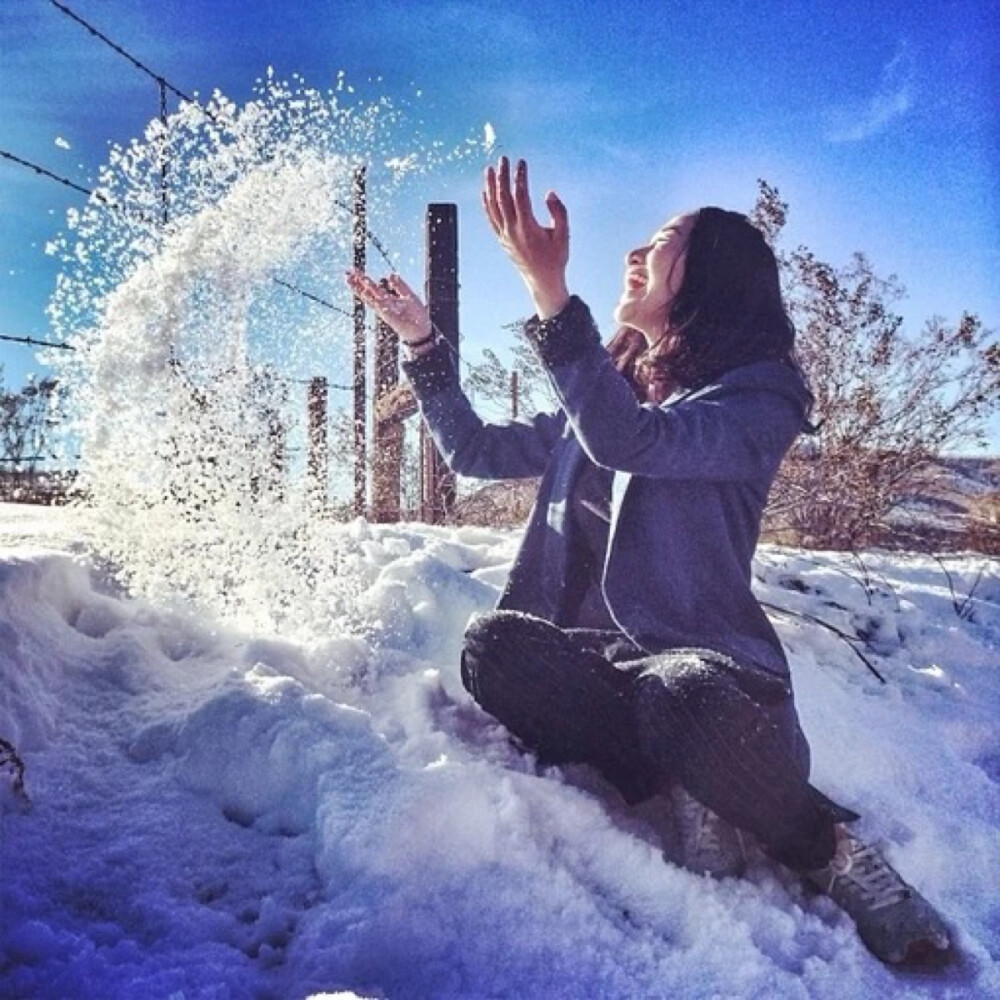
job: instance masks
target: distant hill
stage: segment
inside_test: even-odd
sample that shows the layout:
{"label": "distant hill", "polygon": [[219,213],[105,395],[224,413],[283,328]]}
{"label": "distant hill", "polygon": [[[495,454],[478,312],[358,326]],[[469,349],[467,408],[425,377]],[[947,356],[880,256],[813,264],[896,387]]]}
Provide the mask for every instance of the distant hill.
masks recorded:
{"label": "distant hill", "polygon": [[891,537],[887,540],[895,547],[954,550],[970,549],[996,554],[1000,553],[1000,457],[937,459],[927,469],[921,489],[908,498],[890,518]]}

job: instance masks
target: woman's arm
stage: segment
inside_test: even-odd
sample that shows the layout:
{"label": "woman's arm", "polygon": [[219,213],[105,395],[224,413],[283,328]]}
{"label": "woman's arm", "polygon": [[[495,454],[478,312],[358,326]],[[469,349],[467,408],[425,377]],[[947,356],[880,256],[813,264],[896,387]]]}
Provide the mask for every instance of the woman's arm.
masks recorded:
{"label": "woman's arm", "polygon": [[757,366],[756,377],[736,376],[720,380],[719,386],[676,405],[659,407],[642,406],[603,348],[589,311],[580,299],[568,295],[565,277],[569,244],[567,209],[551,191],[545,199],[554,224],[545,228],[535,220],[530,204],[526,163],[518,161],[512,188],[509,161],[502,157],[497,171],[488,168],[482,204],[499,242],[525,280],[534,298],[538,315],[526,329],[547,368],[565,414],[584,450],[595,463],[608,468],[649,477],[758,480],[773,475],[782,457],[803,424],[804,405],[797,394],[794,373],[777,364]]}
{"label": "woman's arm", "polygon": [[402,367],[417,397],[421,413],[447,465],[457,474],[483,479],[528,478],[541,475],[565,426],[563,414],[541,413],[524,422],[486,423],[474,411],[459,382],[447,344],[439,343],[424,354],[404,362]]}
{"label": "woman's arm", "polygon": [[586,453],[598,465],[642,476],[680,479],[753,480],[774,476],[782,457],[804,424],[805,390],[797,376],[790,367],[770,362],[735,370],[689,399],[658,407],[638,404],[633,391],[603,348],[588,307],[575,295],[554,318],[529,321],[525,331],[543,360],[567,418]]}
{"label": "woman's arm", "polygon": [[560,414],[539,414],[530,421],[499,424],[484,423],[474,412],[460,385],[447,345],[435,336],[427,307],[399,275],[393,275],[382,285],[358,271],[350,271],[346,277],[352,292],[377,314],[402,340],[410,355],[402,366],[416,394],[421,412],[448,466],[457,474],[484,479],[527,478],[541,475],[565,425],[565,418]]}
{"label": "woman's arm", "polygon": [[421,356],[404,362],[402,366],[418,400],[421,414],[449,468],[458,474],[483,479],[528,478],[541,475],[565,426],[563,414],[540,413],[527,421],[513,421],[505,423],[485,423],[474,411],[459,382],[447,344],[439,343]]}

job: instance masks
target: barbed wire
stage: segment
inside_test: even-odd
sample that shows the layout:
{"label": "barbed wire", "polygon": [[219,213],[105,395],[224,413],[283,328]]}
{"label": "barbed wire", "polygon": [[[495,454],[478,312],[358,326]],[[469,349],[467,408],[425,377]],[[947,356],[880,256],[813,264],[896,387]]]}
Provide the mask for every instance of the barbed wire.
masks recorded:
{"label": "barbed wire", "polygon": [[[146,64],[59,0],[49,0],[50,4],[155,82],[160,92],[160,116],[165,117],[165,95],[167,91],[196,108],[214,123],[220,124],[218,117],[209,109]],[[116,211],[133,211],[110,200],[101,191],[88,188],[56,173],[49,169],[5,150],[0,150],[1,157],[98,201],[106,207]],[[354,314],[284,279],[272,278],[275,283],[325,308],[351,318]],[[0,336],[1,340],[29,345],[67,350],[76,350],[72,345],[42,341],[29,337]],[[365,236],[387,265],[395,271],[394,261],[383,243],[366,224],[364,228]],[[460,367],[471,373],[475,367],[452,346],[448,344],[454,360],[458,361]],[[353,391],[355,386],[327,382],[328,388],[344,391]],[[338,198],[332,204],[353,215],[354,208]],[[308,385],[309,380],[290,379],[285,381]],[[140,217],[149,222],[149,217],[140,213]]]}
{"label": "barbed wire", "polygon": [[[95,194],[90,189],[86,188],[39,165],[20,157],[5,150],[0,150],[0,157],[14,162],[31,170],[40,175],[56,181],[61,184],[87,195]],[[103,195],[98,193],[97,197],[104,201]]]}
{"label": "barbed wire", "polygon": [[73,351],[77,349],[72,345],[40,340],[30,337],[18,337],[10,335],[4,335],[0,334],[0,341],[4,341],[24,344],[34,346],[39,346]]}
{"label": "barbed wire", "polygon": [[[107,207],[122,211],[129,211],[110,201],[99,192],[89,189],[55,173],[37,164],[4,150],[0,150],[0,157],[32,170],[36,173],[89,196],[94,196],[101,200]],[[275,283],[327,308],[353,319],[353,313],[335,305],[319,296],[282,279],[274,278]],[[1,339],[21,341],[21,339],[5,337]],[[67,346],[47,344],[44,346]]]}
{"label": "barbed wire", "polygon": [[98,189],[92,189],[85,187],[42,166],[5,150],[0,149],[0,158],[5,159],[31,170],[37,174],[83,194],[93,197],[110,210],[131,215],[142,221],[149,222],[151,217],[141,211],[121,205],[109,199]]}
{"label": "barbed wire", "polygon": [[[165,107],[164,92],[168,91],[197,109],[215,124],[222,125],[220,119],[208,108],[170,82],[167,78],[151,69],[120,45],[115,42],[59,0],[48,0],[51,4],[113,50],[154,81],[160,89],[160,110],[161,118],[165,118]],[[394,267],[392,258],[382,242],[366,224],[365,229],[365,237],[379,254],[387,265]],[[353,207],[339,199],[334,198],[333,205],[353,215]]]}
{"label": "barbed wire", "polygon": [[[344,391],[354,391],[355,385],[333,383],[326,380],[326,388]],[[315,379],[311,378],[303,379],[287,378],[280,379],[286,384],[305,385],[311,385]]]}
{"label": "barbed wire", "polygon": [[272,279],[278,285],[294,291],[306,298],[347,317],[353,319],[354,317],[353,313],[335,305],[316,295],[300,288],[289,282],[276,277]]}
{"label": "barbed wire", "polygon": [[[86,195],[96,195],[107,207],[117,210],[128,211],[105,198],[100,192],[96,192],[59,175],[37,164],[4,150],[0,150],[0,156],[26,168]],[[275,277],[271,279],[278,285],[298,294],[305,298],[341,315],[353,319],[353,313],[335,304],[284,279]],[[7,335],[0,335],[0,340],[34,346],[50,347],[67,350],[76,350],[72,345],[38,340],[30,337],[15,337]],[[474,372],[474,366],[448,343],[446,339],[442,338],[452,354],[454,360],[470,374]],[[330,383],[329,388],[341,390],[353,390],[354,386],[349,386]],[[516,326],[516,323],[504,324],[505,329]],[[374,240],[373,234],[368,235]]]}
{"label": "barbed wire", "polygon": [[76,13],[58,0],[49,0],[50,3],[68,17],[80,25],[92,35],[103,42],[158,84],[188,103],[195,103],[192,98],[174,86],[161,75],[155,72]]}

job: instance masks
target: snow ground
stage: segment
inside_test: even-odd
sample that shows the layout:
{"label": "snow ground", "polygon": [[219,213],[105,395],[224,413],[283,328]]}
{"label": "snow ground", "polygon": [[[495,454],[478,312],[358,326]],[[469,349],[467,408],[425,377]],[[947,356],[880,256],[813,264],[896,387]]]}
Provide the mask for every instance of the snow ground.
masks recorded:
{"label": "snow ground", "polygon": [[0,773],[0,996],[64,1000],[295,1000],[323,996],[392,998],[752,998],[997,997],[1000,990],[1000,562],[970,555],[947,561],[957,600],[941,567],[930,558],[866,554],[863,566],[843,555],[763,548],[757,566],[760,598],[790,610],[805,611],[865,641],[864,651],[888,682],[882,686],[836,635],[800,619],[776,618],[790,655],[803,724],[813,744],[815,784],[859,811],[896,866],[939,907],[956,931],[965,958],[936,974],[892,973],[867,954],[848,920],[826,899],[806,896],[789,874],[758,859],[746,879],[714,882],[664,862],[652,826],[581,769],[541,772],[464,693],[457,671],[461,637],[469,615],[492,607],[516,546],[517,536],[501,531],[353,524],[341,529],[368,572],[359,576],[356,612],[339,632],[296,642],[215,622],[202,612],[132,599],[89,556],[84,515],[0,504],[0,734],[20,750],[31,807],[27,809]]}

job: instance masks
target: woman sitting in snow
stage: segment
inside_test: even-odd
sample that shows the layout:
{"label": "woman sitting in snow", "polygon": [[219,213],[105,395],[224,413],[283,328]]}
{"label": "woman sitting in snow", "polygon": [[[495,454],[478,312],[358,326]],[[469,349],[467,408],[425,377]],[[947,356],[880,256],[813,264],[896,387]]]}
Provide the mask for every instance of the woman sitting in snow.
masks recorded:
{"label": "woman sitting in snow", "polygon": [[477,478],[542,477],[537,501],[497,611],[473,621],[466,635],[461,677],[474,698],[545,762],[593,764],[633,805],[658,795],[671,798],[686,866],[718,876],[738,875],[744,867],[742,830],[755,836],[768,854],[828,893],[853,917],[867,946],[884,961],[901,962],[948,949],[948,931],[929,905],[875,851],[845,829],[857,817],[809,785],[809,748],[798,724],[787,663],[779,639],[751,591],[751,565],[768,492],[786,450],[807,424],[812,399],[793,354],[794,331],[782,303],[776,260],[760,232],[740,214],[710,207],[674,217],[626,257],[624,289],[614,317],[623,326],[605,349],[586,304],[567,290],[568,230],[566,209],[553,192],[545,197],[553,225],[541,226],[531,211],[525,162],[519,161],[512,186],[508,159],[487,171],[483,203],[490,225],[529,288],[537,312],[525,329],[548,372],[561,408],[525,423],[487,424],[478,419],[462,391],[447,345],[439,339],[423,303],[397,275],[383,288],[357,271],[348,275],[349,286],[401,337],[411,356],[403,365],[434,439],[453,471]]}

